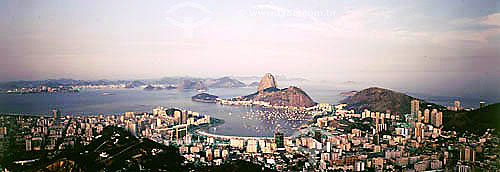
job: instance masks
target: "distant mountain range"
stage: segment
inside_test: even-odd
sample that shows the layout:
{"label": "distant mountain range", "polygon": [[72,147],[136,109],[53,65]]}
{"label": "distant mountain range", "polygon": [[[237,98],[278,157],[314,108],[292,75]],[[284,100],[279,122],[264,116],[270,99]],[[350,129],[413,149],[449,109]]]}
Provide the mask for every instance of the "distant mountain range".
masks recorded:
{"label": "distant mountain range", "polygon": [[[261,78],[252,76],[248,77],[229,76],[218,78],[207,78],[183,76],[178,77],[165,77],[157,79],[120,80],[109,80],[105,79],[97,80],[87,80],[65,79],[67,78],[59,79],[35,80],[20,80],[16,81],[0,82],[0,90],[6,90],[20,88],[32,88],[44,86],[51,87],[57,87],[61,86],[65,87],[72,86],[105,85],[125,85],[125,88],[132,88],[151,85],[171,85],[170,88],[152,87],[147,90],[173,89],[171,87],[180,87],[186,89],[194,89],[217,88],[233,88],[251,86],[256,86],[255,83],[244,84],[241,80],[252,81],[257,81]],[[307,79],[301,78],[288,78],[283,75],[276,76],[276,79],[282,81],[307,81]]]}
{"label": "distant mountain range", "polygon": [[[393,113],[406,114],[410,113],[410,101],[417,99],[420,100],[420,99],[412,97],[402,93],[382,88],[375,87],[371,87],[355,93],[355,94],[346,98],[340,102],[348,105],[347,108],[355,110],[359,112],[365,109],[372,111],[385,112],[389,110]],[[446,108],[442,106],[421,100],[420,103],[420,107],[424,107],[430,109],[436,108],[441,110]]]}
{"label": "distant mountain range", "polygon": [[243,87],[247,86],[246,84],[236,79],[235,79],[228,77],[221,77],[223,78],[213,79],[205,79],[204,82],[208,87],[213,88],[230,88],[239,87]]}
{"label": "distant mountain range", "polygon": [[177,85],[177,89],[180,90],[206,90],[208,89],[205,83],[201,80],[183,80]]}
{"label": "distant mountain range", "polygon": [[49,87],[70,86],[93,85],[117,85],[124,84],[131,88],[134,87],[145,85],[149,81],[143,80],[113,80],[115,81],[109,80],[84,80],[64,79],[47,79],[49,80],[45,80],[23,81],[24,80],[17,81],[13,81],[0,83],[0,88],[3,89],[27,88],[45,86]]}
{"label": "distant mountain range", "polygon": [[179,81],[179,84],[177,84],[177,89],[180,90],[206,90],[209,88],[231,88],[246,87],[247,85],[240,81],[229,77],[221,77],[223,78],[212,79],[196,78],[188,79],[184,79]]}
{"label": "distant mountain range", "polygon": [[[0,89],[5,90],[19,88],[31,88],[45,86],[49,87],[70,86],[104,85],[125,85],[126,88],[133,88],[137,87],[146,86],[146,90],[156,90],[177,88],[182,90],[197,89],[220,88],[229,88],[244,87],[248,85],[236,79],[228,77],[216,78],[217,79],[207,78],[183,77],[165,77],[160,79],[138,80],[85,80],[63,79],[50,79],[46,80],[24,81],[13,81],[0,83]],[[150,85],[169,85],[169,88],[155,87]]]}
{"label": "distant mountain range", "polygon": [[252,82],[246,86],[253,87],[258,87],[260,84],[260,82]]}
{"label": "distant mountain range", "polygon": [[178,87],[170,86],[164,87],[156,86],[148,85],[142,90],[148,91],[163,90],[165,89],[170,90],[175,89]]}
{"label": "distant mountain range", "polygon": [[[277,75],[275,76],[276,80],[281,81],[299,81],[297,82],[305,81],[309,81],[308,79],[297,77],[287,77],[284,75]],[[258,81],[263,77],[255,76],[234,76],[231,78],[239,79],[237,80],[250,81]]]}

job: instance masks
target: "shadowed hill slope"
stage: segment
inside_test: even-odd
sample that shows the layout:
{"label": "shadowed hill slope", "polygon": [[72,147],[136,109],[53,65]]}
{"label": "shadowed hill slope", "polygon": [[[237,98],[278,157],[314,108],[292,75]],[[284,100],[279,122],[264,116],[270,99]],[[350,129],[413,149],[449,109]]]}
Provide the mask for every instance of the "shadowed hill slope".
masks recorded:
{"label": "shadowed hill slope", "polygon": [[[371,111],[384,112],[389,109],[393,113],[401,113],[405,114],[410,113],[410,102],[416,99],[420,100],[420,99],[409,96],[405,94],[387,89],[375,87],[371,87],[358,92],[352,96],[348,97],[340,102],[348,105],[347,108],[355,110],[359,112],[367,109]],[[421,100],[420,105],[421,109],[426,108],[431,109],[435,108],[438,109],[444,109],[444,106],[438,105]]]}
{"label": "shadowed hill slope", "polygon": [[297,87],[291,86],[288,88],[280,89],[272,87],[264,89],[263,91],[259,91],[253,94],[248,95],[243,97],[245,101],[246,100],[261,101],[268,102],[272,105],[286,106],[303,107],[310,107],[318,104],[312,100],[303,90]]}
{"label": "shadowed hill slope", "polygon": [[444,128],[446,130],[454,130],[460,132],[469,131],[478,134],[485,133],[486,129],[493,128],[495,129],[497,133],[500,133],[500,103],[495,103],[497,104],[492,104],[483,108],[471,111],[464,111],[456,112],[448,111],[443,114]]}

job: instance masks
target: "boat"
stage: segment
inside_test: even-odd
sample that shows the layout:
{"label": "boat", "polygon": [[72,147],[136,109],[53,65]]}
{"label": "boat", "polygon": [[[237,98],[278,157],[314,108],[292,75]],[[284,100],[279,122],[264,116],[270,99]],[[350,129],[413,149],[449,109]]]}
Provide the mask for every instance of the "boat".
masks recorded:
{"label": "boat", "polygon": [[113,93],[103,93],[102,96],[108,96],[115,95]]}

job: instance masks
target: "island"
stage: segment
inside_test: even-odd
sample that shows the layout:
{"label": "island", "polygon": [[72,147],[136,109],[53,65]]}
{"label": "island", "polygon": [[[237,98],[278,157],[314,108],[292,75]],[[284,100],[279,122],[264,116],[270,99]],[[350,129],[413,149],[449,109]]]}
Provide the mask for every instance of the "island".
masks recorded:
{"label": "island", "polygon": [[345,91],[347,92],[343,92],[338,95],[345,97],[350,97],[356,95],[356,93],[359,93],[356,91]]}
{"label": "island", "polygon": [[202,93],[198,94],[194,96],[192,96],[192,101],[206,103],[216,103],[218,96],[213,95],[206,93]]}
{"label": "island", "polygon": [[150,85],[146,86],[143,90],[148,91],[155,91],[167,89],[168,90],[176,89],[177,87],[169,85],[170,86],[155,86]]}

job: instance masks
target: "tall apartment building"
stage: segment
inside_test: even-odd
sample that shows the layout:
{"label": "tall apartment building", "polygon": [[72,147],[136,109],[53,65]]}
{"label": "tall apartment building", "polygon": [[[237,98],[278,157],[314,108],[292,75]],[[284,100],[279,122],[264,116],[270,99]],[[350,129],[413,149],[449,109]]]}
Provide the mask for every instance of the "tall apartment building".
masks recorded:
{"label": "tall apartment building", "polygon": [[418,114],[419,108],[419,100],[412,100],[411,103],[411,113],[415,118]]}
{"label": "tall apartment building", "polygon": [[424,123],[428,124],[430,121],[430,116],[429,118],[430,112],[430,110],[429,109],[425,109],[424,112]]}

